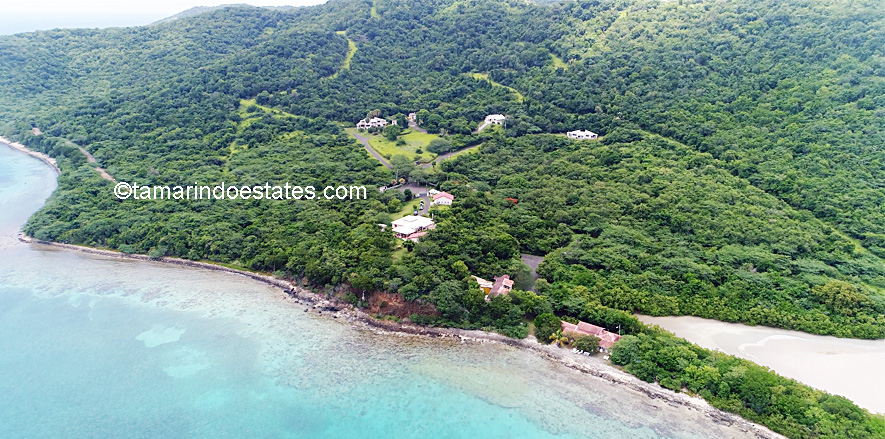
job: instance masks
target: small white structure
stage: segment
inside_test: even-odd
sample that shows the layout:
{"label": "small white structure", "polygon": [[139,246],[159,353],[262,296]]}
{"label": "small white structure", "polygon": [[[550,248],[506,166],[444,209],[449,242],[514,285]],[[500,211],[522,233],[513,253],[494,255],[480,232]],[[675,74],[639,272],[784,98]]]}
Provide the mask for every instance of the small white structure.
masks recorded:
{"label": "small white structure", "polygon": [[404,240],[415,240],[426,233],[427,230],[431,230],[435,228],[435,224],[433,220],[426,217],[411,215],[407,215],[402,218],[392,222],[392,230],[397,237]]}
{"label": "small white structure", "polygon": [[382,118],[374,117],[368,120],[364,119],[360,120],[357,124],[357,128],[366,129],[371,128],[378,127],[382,128],[388,125],[388,121]]}
{"label": "small white structure", "polygon": [[415,112],[412,112],[408,114],[408,120],[412,122],[416,122],[417,118],[417,116]]}
{"label": "small white structure", "polygon": [[599,138],[597,134],[588,130],[576,130],[574,131],[567,132],[567,136],[569,139],[584,140],[591,140]]}
{"label": "small white structure", "polygon": [[452,194],[445,192],[438,192],[432,196],[433,200],[430,205],[442,205],[449,206],[452,204],[454,197]]}
{"label": "small white structure", "polygon": [[477,282],[481,290],[486,294],[488,294],[491,290],[494,284],[494,282],[483,279],[477,276],[475,276],[471,275]]}
{"label": "small white structure", "polygon": [[493,114],[486,116],[485,121],[485,122],[491,124],[502,125],[504,122],[506,118],[504,115],[500,114]]}

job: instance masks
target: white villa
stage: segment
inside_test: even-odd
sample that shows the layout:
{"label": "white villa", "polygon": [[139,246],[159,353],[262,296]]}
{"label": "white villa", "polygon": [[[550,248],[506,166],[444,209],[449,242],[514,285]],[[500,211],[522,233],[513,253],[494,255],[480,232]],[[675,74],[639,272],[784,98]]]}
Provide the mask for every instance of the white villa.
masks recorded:
{"label": "white villa", "polygon": [[382,128],[388,125],[388,121],[382,118],[374,117],[368,120],[364,119],[360,120],[357,124],[357,128],[366,129],[376,127]]}
{"label": "white villa", "polygon": [[427,231],[435,228],[435,224],[433,220],[426,217],[412,215],[408,215],[392,222],[392,229],[396,237],[405,240],[417,241],[420,237],[425,235]]}
{"label": "white villa", "polygon": [[417,118],[417,116],[415,112],[410,112],[408,115],[408,120],[412,122],[416,122]]}
{"label": "white villa", "polygon": [[491,124],[502,125],[504,122],[506,118],[504,115],[500,114],[494,114],[486,116],[485,121],[487,123]]}
{"label": "white villa", "polygon": [[586,140],[591,140],[599,138],[597,134],[588,130],[576,130],[574,131],[567,132],[567,136],[569,139]]}

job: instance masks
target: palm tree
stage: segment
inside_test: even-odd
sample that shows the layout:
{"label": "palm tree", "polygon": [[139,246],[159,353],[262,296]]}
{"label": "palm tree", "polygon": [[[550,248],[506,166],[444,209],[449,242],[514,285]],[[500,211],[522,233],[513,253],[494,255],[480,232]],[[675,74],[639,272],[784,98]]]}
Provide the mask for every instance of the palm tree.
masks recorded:
{"label": "palm tree", "polygon": [[569,342],[569,338],[563,334],[561,330],[560,330],[550,336],[550,340],[555,344],[560,347],[564,347]]}

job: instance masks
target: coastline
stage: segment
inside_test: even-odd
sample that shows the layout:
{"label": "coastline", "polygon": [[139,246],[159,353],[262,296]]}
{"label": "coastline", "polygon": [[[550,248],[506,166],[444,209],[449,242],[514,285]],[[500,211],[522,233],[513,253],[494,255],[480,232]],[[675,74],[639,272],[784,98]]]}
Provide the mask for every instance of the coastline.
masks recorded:
{"label": "coastline", "polygon": [[32,150],[20,143],[11,140],[0,135],[0,143],[9,147],[14,150],[34,157],[44,162],[55,170],[56,174],[60,175],[61,172],[55,159],[43,153]]}
{"label": "coastline", "polygon": [[[379,319],[345,302],[317,293],[288,281],[265,274],[227,267],[212,263],[169,257],[155,259],[142,254],[128,254],[117,251],[39,240],[19,232],[18,240],[27,244],[44,246],[98,256],[168,264],[191,268],[223,272],[243,276],[281,290],[287,299],[306,306],[305,312],[311,310],[319,314],[330,315],[334,318],[346,320],[351,327],[389,336],[458,339],[462,343],[488,343],[505,345],[530,351],[551,362],[603,380],[655,400],[660,400],[671,406],[696,411],[718,424],[735,428],[761,439],[786,439],[785,437],[761,425],[752,422],[734,414],[717,409],[701,398],[671,391],[653,383],[648,383],[622,371],[608,362],[597,357],[588,357],[573,353],[569,350],[539,343],[532,337],[524,339],[514,339],[500,334],[478,330],[470,330],[425,326]],[[14,150],[38,159],[47,164],[60,176],[60,170],[55,159],[47,155],[30,149],[1,135],[0,142]]]}
{"label": "coastline", "polygon": [[602,359],[575,354],[569,350],[539,343],[532,337],[524,339],[513,339],[500,334],[476,330],[466,330],[425,326],[377,319],[371,315],[353,306],[269,275],[231,268],[215,264],[169,257],[153,259],[146,255],[125,253],[76,245],[42,241],[19,232],[18,238],[21,242],[106,257],[152,262],[158,262],[192,268],[224,272],[244,276],[282,290],[287,298],[307,307],[305,313],[309,310],[347,320],[351,327],[389,336],[434,338],[457,338],[462,343],[489,343],[506,345],[530,351],[549,361],[595,377],[653,399],[660,400],[672,406],[697,411],[715,423],[735,428],[751,434],[760,439],[785,438],[779,434],[734,414],[723,411],[711,406],[701,398],[671,391],[653,383],[648,383],[624,372]]}

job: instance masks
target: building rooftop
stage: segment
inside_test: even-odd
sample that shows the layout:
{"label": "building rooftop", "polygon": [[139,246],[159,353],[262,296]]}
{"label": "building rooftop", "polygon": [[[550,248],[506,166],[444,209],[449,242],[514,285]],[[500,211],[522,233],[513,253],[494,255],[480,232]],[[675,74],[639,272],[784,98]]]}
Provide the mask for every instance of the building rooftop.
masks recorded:
{"label": "building rooftop", "polygon": [[427,227],[434,224],[433,220],[427,217],[411,215],[408,215],[392,222],[393,228],[402,227],[414,227],[418,228],[423,227]]}
{"label": "building rooftop", "polygon": [[430,228],[435,225],[434,221],[432,219],[425,217],[412,215],[408,215],[392,222],[392,229],[394,233],[401,235],[412,235],[423,230]]}
{"label": "building rooftop", "polygon": [[419,238],[420,238],[426,235],[428,233],[425,231],[421,231],[419,232],[411,233],[403,239],[410,240],[417,242]]}
{"label": "building rooftop", "polygon": [[490,291],[489,295],[493,297],[499,295],[505,295],[509,293],[514,285],[514,281],[509,278],[509,275],[505,274],[499,277],[494,277],[495,281]]}
{"label": "building rooftop", "polygon": [[447,198],[453,201],[454,197],[452,194],[445,192],[439,192],[435,194],[433,194],[433,200],[435,201],[441,198]]}
{"label": "building rooftop", "polygon": [[479,284],[480,288],[487,288],[491,289],[493,287],[494,283],[476,276],[472,276],[477,282]]}
{"label": "building rooftop", "polygon": [[561,329],[563,333],[569,332],[584,335],[591,335],[600,339],[599,344],[600,348],[609,349],[622,337],[620,335],[610,332],[599,326],[590,324],[585,322],[580,322],[576,325],[562,320],[561,325]]}

